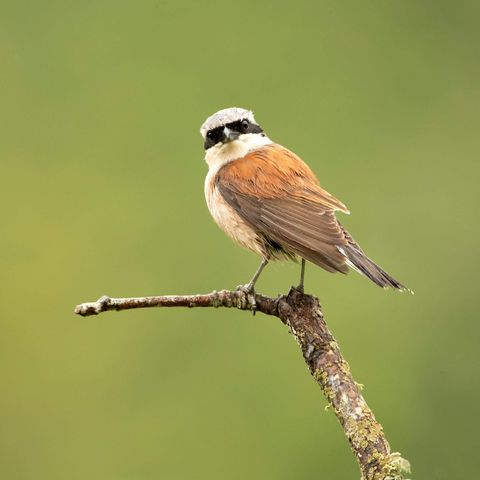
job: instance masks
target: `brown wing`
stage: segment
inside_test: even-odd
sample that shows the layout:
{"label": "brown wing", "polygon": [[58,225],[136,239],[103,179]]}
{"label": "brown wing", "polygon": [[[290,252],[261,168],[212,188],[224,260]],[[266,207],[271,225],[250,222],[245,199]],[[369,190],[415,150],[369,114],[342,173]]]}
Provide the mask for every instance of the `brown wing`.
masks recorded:
{"label": "brown wing", "polygon": [[335,216],[336,209],[348,213],[346,206],[320,187],[318,180],[306,164],[295,154],[275,143],[253,151],[243,158],[229,163],[220,169],[216,178],[216,186],[225,200],[245,221],[268,241],[277,243],[285,250],[296,254],[330,271],[348,272],[345,256],[338,250],[348,244],[345,235]]}

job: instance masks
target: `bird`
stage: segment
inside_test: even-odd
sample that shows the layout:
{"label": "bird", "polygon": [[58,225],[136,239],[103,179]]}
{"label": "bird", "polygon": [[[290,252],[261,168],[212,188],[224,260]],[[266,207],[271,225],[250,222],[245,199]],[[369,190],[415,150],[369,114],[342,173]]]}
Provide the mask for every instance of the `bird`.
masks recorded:
{"label": "bird", "polygon": [[234,107],[220,110],[207,118],[200,128],[204,143],[205,157],[208,168],[204,186],[207,205],[212,217],[221,229],[239,245],[261,256],[261,264],[249,282],[237,288],[251,295],[264,268],[272,260],[301,260],[300,282],[297,289],[304,290],[306,260],[330,272],[346,273],[352,268],[382,288],[413,292],[394,278],[369,258],[337,218],[337,212],[350,214],[345,204],[323,189],[310,167],[297,155],[283,146],[272,141],[255,119],[252,110]]}

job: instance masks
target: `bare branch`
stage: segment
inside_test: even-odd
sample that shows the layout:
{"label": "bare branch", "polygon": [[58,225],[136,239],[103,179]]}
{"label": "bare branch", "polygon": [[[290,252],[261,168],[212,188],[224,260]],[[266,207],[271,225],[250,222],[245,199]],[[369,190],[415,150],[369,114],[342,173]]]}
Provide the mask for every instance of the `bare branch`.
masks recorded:
{"label": "bare branch", "polygon": [[405,480],[405,474],[409,472],[409,463],[401,457],[399,453],[392,453],[382,428],[362,396],[359,386],[353,379],[349,366],[341,354],[338,344],[326,325],[318,299],[293,287],[287,296],[273,298],[257,294],[249,295],[241,291],[231,291],[225,290],[198,295],[115,298],[104,296],[95,302],[78,305],[74,312],[83,316],[95,315],[105,311],[157,307],[223,307],[250,310],[254,308],[262,313],[275,316],[288,326],[298,343],[311,374],[319,385],[341,424],[359,465],[364,480]]}
{"label": "bare branch", "polygon": [[173,295],[141,297],[119,298],[112,298],[107,296],[103,296],[95,302],[84,303],[76,306],[74,312],[82,316],[96,315],[103,312],[113,310],[123,310],[139,308],[166,307],[212,307],[216,308],[220,307],[235,308],[243,310],[251,310],[255,309],[269,315],[277,315],[277,307],[278,299],[273,299],[259,294],[249,295],[240,290],[235,291],[223,290],[221,291],[214,291],[208,294],[188,295]]}

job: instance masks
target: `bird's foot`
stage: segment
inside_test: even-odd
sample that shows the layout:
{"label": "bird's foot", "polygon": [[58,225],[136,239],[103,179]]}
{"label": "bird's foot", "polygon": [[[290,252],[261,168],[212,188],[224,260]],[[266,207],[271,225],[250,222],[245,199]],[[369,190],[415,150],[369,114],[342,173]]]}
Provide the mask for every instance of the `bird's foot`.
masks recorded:
{"label": "bird's foot", "polygon": [[248,303],[253,314],[254,316],[257,310],[257,306],[255,296],[255,292],[254,287],[253,285],[249,283],[249,284],[237,286],[236,290],[239,291],[243,292],[246,296]]}

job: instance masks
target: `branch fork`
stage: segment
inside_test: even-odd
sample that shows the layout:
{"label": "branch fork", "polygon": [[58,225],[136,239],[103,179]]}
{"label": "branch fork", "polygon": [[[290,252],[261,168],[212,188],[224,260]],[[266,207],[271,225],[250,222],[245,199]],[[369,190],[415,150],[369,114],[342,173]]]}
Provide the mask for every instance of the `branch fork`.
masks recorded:
{"label": "branch fork", "polygon": [[311,374],[322,390],[328,403],[338,418],[361,470],[362,480],[407,480],[405,476],[410,472],[410,464],[397,453],[392,453],[382,428],[361,394],[361,385],[355,382],[348,364],[342,355],[338,344],[326,325],[319,301],[313,296],[303,293],[302,289],[293,287],[288,294],[274,298],[255,293],[249,294],[241,290],[232,291],[226,290],[216,291],[206,294],[116,298],[103,296],[96,301],[78,305],[75,309],[75,313],[85,317],[112,310],[124,310],[138,308],[167,307],[196,307],[233,308],[257,311],[279,318],[290,330],[300,347],[305,361]]}

